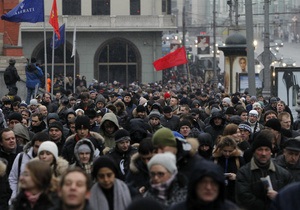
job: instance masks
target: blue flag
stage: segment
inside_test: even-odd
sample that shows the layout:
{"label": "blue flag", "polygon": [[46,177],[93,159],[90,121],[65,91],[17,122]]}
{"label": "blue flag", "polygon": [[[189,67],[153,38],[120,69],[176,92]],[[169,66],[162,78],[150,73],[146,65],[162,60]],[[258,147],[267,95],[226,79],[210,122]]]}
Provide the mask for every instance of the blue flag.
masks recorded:
{"label": "blue flag", "polygon": [[[65,24],[64,24],[59,28],[60,34],[60,38],[59,40],[55,32],[54,36],[54,49],[57,49],[60,45],[64,44],[65,38],[64,39],[65,31]],[[53,45],[53,39],[51,39],[50,46],[52,49]]]}
{"label": "blue flag", "polygon": [[2,15],[0,19],[5,20],[11,22],[28,22],[33,23],[40,22],[44,22],[44,0],[25,0],[19,4],[14,8],[6,14]]}

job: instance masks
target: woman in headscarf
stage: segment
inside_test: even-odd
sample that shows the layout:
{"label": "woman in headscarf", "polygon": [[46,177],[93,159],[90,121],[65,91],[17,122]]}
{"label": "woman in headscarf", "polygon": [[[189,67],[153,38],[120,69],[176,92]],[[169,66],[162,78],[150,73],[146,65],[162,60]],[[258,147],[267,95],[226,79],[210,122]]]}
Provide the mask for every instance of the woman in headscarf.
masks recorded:
{"label": "woman in headscarf", "polygon": [[126,184],[118,178],[118,171],[116,166],[113,160],[106,156],[102,156],[97,159],[94,163],[93,168],[92,175],[96,182],[91,189],[90,203],[91,207],[95,209],[108,210],[125,210],[127,206],[131,203],[131,196],[128,188]]}

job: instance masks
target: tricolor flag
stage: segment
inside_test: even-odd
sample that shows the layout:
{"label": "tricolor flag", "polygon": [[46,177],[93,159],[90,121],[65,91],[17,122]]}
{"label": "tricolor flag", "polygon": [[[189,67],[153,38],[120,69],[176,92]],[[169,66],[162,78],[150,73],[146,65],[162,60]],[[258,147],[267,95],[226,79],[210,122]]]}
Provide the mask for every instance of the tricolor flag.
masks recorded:
{"label": "tricolor flag", "polygon": [[14,8],[8,12],[8,13],[1,16],[1,19],[4,20],[11,22],[29,22],[31,23],[44,22],[44,0],[24,0],[24,1],[20,3]]}
{"label": "tricolor flag", "polygon": [[59,40],[60,38],[59,25],[58,20],[58,16],[57,7],[56,0],[53,0],[52,8],[50,14],[49,22],[52,26],[58,38]]}
{"label": "tricolor flag", "polygon": [[186,52],[184,47],[181,47],[176,50],[153,62],[153,64],[156,70],[157,71],[166,69],[180,65],[188,63],[188,61],[186,56]]}

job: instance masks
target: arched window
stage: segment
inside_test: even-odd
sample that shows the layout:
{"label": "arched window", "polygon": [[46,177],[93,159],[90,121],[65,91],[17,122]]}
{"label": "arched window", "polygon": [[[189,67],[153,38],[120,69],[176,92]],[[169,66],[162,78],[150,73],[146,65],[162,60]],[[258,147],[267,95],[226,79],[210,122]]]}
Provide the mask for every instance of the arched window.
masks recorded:
{"label": "arched window", "polygon": [[135,81],[140,81],[140,54],[136,48],[133,44],[121,39],[113,39],[101,46],[96,56],[96,61],[95,78],[100,82],[112,82],[116,80],[122,84],[127,85]]}
{"label": "arched window", "polygon": [[62,14],[65,15],[81,15],[81,0],[63,0],[62,3]]}
{"label": "arched window", "polygon": [[110,15],[110,0],[92,0],[92,15]]}
{"label": "arched window", "polygon": [[140,0],[130,0],[130,15],[140,15]]}

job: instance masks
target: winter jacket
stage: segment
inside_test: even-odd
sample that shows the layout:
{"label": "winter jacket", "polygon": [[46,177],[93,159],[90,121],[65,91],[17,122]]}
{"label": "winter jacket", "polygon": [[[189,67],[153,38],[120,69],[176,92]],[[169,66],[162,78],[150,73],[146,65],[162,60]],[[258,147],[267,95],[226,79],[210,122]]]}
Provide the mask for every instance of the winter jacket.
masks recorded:
{"label": "winter jacket", "polygon": [[270,162],[270,165],[266,172],[264,176],[263,175],[262,169],[258,167],[254,161],[253,157],[250,162],[245,165],[238,171],[236,179],[236,200],[239,205],[246,210],[253,210],[251,209],[260,210],[265,210],[269,209],[271,201],[267,196],[267,190],[264,186],[260,179],[262,177],[269,175],[274,190],[278,191],[288,184],[293,181],[291,174],[286,170],[278,165],[273,163],[273,161]]}
{"label": "winter jacket", "polygon": [[151,131],[151,127],[144,119],[138,118],[134,118],[129,121],[129,128],[127,128],[130,134],[131,139],[131,143],[140,143],[141,140],[149,136],[149,135]]}
{"label": "winter jacket", "polygon": [[[209,161],[203,161],[198,163],[193,170],[192,174],[189,178],[188,191],[186,200],[178,204],[171,207],[170,210],[205,210],[238,210],[237,206],[230,202],[226,200],[224,192],[225,186],[224,177],[222,169],[218,166]],[[196,193],[196,189],[199,182],[203,177],[209,177],[213,179],[218,184],[219,188],[219,192],[217,196],[214,201],[208,203],[201,200]]]}
{"label": "winter jacket", "polygon": [[275,163],[284,168],[290,172],[294,179],[295,182],[300,181],[300,163],[299,159],[298,161],[295,165],[291,165],[286,162],[284,156],[282,155],[278,156],[274,161]]}
{"label": "winter jacket", "polygon": [[[101,135],[104,139],[105,143],[105,147],[113,148],[115,145],[115,140],[114,135],[117,130],[119,129],[119,125],[118,120],[115,114],[113,113],[106,113],[103,117],[100,126],[100,133]],[[115,131],[113,134],[109,134],[105,132],[104,123],[106,121],[111,121],[115,126]]]}
{"label": "winter jacket", "polygon": [[[76,143],[80,140],[77,134],[73,134],[67,138],[63,148],[62,151],[62,156],[70,163],[68,164],[73,164],[76,160],[74,152],[74,150]],[[94,132],[90,132],[87,138],[88,139],[92,142],[95,148],[95,153],[99,154],[102,153],[104,142],[104,141],[103,137],[99,134]]]}
{"label": "winter jacket", "polygon": [[[63,205],[61,201],[56,204],[58,205],[55,205],[55,206],[48,209],[47,210],[61,210],[63,209]],[[90,205],[88,200],[86,200],[85,205],[83,209],[84,210],[95,210],[97,209],[93,209]],[[47,209],[43,209],[45,210]]]}
{"label": "winter jacket", "polygon": [[119,177],[117,177],[123,181],[125,181],[125,178],[129,170],[129,166],[131,157],[137,152],[137,149],[135,147],[129,146],[128,150],[125,152],[122,151],[117,148],[117,146],[108,152],[107,156],[111,158],[115,163],[118,169],[118,173]]}
{"label": "winter jacket", "polygon": [[12,191],[11,199],[15,198],[17,195],[19,189],[18,188],[18,183],[20,174],[24,171],[25,165],[34,157],[33,152],[33,147],[31,146],[31,142],[28,142],[24,147],[23,152],[19,153],[16,157],[13,163],[12,168],[9,175],[9,181],[10,187]]}
{"label": "winter jacket", "polygon": [[160,119],[161,125],[170,129],[173,131],[177,131],[179,126],[179,121],[180,121],[178,116],[174,115],[169,119],[164,116],[163,115]]}
{"label": "winter jacket", "polygon": [[144,197],[152,198],[162,204],[163,209],[167,209],[172,205],[186,200],[187,192],[187,179],[181,174],[177,174],[175,178],[170,185],[166,190],[166,198],[164,201],[162,198],[158,197],[158,191],[155,189],[151,187],[150,187],[148,191],[145,192]]}
{"label": "winter jacket", "polygon": [[145,187],[146,190],[148,190],[150,186],[149,179],[150,181],[149,172],[146,164],[142,161],[139,153],[135,153],[135,154],[131,156],[130,164],[129,167],[129,171],[126,177],[125,181],[129,187],[135,194],[139,194],[139,190],[141,187]]}
{"label": "winter jacket", "polygon": [[[232,173],[237,174],[237,172],[245,163],[242,156],[242,152],[238,149],[235,149],[230,155],[230,156],[227,160],[227,165],[226,162],[226,158],[223,156],[221,151],[220,150],[216,150],[213,155],[213,159],[214,163],[218,164],[222,168],[224,173]],[[236,181],[234,180],[230,180],[227,178],[226,177],[225,184],[226,182],[225,191],[226,199],[231,200],[229,201],[235,202],[235,185]]]}
{"label": "winter jacket", "polygon": [[[208,133],[212,136],[213,144],[215,144],[216,140],[219,135],[222,135],[225,127],[225,122],[226,122],[221,111],[216,111],[218,112],[214,112],[211,117],[209,123],[209,125],[205,127],[204,132]],[[223,120],[222,121],[221,125],[216,125],[214,124],[214,120],[215,118],[219,118]]]}
{"label": "winter jacket", "polygon": [[24,191],[21,191],[16,198],[17,199],[13,202],[12,209],[13,210],[21,210],[19,209],[26,210],[46,210],[51,207],[52,207],[54,203],[51,199],[46,193],[42,193],[38,199],[36,203],[32,209],[31,205],[27,199],[25,194]]}
{"label": "winter jacket", "polygon": [[36,64],[32,63],[31,63],[27,65],[25,69],[26,75],[26,87],[32,89],[34,89],[37,84],[38,84],[39,88],[41,84],[40,78],[42,78],[44,74],[43,73],[40,67],[36,66]]}
{"label": "winter jacket", "polygon": [[[5,84],[8,85],[12,85],[16,84],[17,81],[20,81],[20,78],[18,74],[17,70],[14,65],[9,65],[6,69],[4,75]],[[9,75],[7,79],[6,76],[6,72],[8,73],[7,75]]]}

